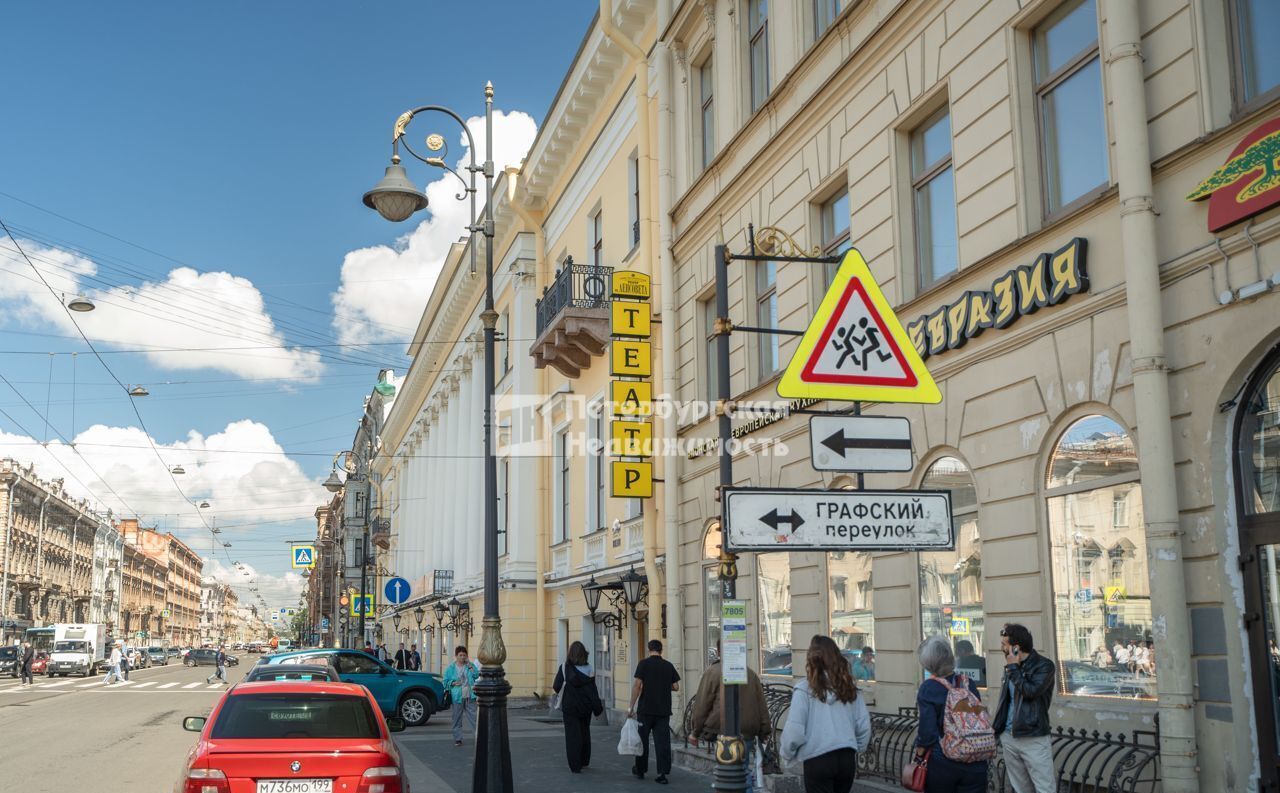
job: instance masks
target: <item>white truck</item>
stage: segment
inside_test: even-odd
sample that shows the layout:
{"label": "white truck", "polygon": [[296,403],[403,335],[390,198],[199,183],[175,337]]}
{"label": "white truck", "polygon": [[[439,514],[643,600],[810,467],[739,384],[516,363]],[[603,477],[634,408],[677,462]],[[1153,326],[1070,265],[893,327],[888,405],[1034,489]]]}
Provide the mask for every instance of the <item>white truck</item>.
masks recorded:
{"label": "white truck", "polygon": [[47,673],[49,677],[77,674],[84,677],[97,673],[104,665],[107,642],[106,626],[101,624],[54,624],[54,640],[47,666]]}

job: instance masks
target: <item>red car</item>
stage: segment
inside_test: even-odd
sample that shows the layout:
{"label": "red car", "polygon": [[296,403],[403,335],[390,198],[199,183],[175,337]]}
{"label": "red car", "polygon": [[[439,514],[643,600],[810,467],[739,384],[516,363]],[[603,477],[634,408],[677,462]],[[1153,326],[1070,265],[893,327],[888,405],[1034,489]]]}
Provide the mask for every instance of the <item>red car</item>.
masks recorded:
{"label": "red car", "polygon": [[186,717],[183,722],[184,729],[200,732],[174,793],[409,793],[409,784],[390,733],[404,730],[404,722],[396,717],[384,718],[376,702],[364,686],[338,682],[275,681],[238,684],[227,690],[208,717]]}
{"label": "red car", "polygon": [[32,664],[32,675],[38,675],[46,674],[49,657],[48,653],[41,651],[35,654]]}

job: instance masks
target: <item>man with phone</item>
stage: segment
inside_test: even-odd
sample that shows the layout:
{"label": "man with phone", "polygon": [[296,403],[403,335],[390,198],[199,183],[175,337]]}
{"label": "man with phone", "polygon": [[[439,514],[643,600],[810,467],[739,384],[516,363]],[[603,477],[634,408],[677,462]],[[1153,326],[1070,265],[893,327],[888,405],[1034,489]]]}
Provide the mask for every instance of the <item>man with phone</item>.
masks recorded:
{"label": "man with phone", "polygon": [[997,737],[1003,745],[1006,773],[1015,793],[1056,793],[1049,716],[1056,674],[1055,663],[1036,652],[1030,630],[1019,624],[1006,624],[1000,633],[1002,650],[1006,663],[1000,698],[993,725]]}

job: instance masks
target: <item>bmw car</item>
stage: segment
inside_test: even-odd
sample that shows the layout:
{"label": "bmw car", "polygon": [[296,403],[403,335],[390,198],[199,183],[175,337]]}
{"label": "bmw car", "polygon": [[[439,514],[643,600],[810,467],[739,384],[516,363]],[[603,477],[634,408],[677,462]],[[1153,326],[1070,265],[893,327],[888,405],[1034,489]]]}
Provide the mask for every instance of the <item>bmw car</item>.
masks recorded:
{"label": "bmw car", "polygon": [[426,724],[433,713],[441,709],[444,698],[444,690],[439,676],[430,673],[398,670],[361,651],[342,649],[314,649],[274,654],[260,658],[257,665],[290,664],[327,664],[334,667],[342,681],[363,685],[370,691],[385,715],[401,717],[407,726],[418,726]]}

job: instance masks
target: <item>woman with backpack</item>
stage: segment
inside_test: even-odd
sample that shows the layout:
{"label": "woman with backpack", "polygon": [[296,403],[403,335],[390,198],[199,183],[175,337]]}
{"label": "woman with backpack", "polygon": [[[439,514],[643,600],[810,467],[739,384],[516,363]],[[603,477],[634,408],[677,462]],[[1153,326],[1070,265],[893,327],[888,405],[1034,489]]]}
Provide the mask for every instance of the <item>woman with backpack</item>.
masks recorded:
{"label": "woman with backpack", "polygon": [[603,704],[595,683],[594,671],[588,662],[588,653],[582,642],[576,641],[569,646],[566,662],[558,669],[552,688],[556,692],[557,706],[561,711],[564,724],[567,760],[571,773],[581,773],[582,769],[589,766],[591,757],[591,745],[590,724],[592,717],[603,713]]}
{"label": "woman with backpack", "polygon": [[927,768],[923,790],[927,793],[984,793],[987,787],[988,761],[995,756],[995,737],[990,718],[981,704],[976,685],[965,675],[955,673],[955,656],[949,643],[940,637],[931,637],[923,642],[918,649],[918,659],[928,675],[918,690],[919,733],[916,741],[915,760]]}
{"label": "woman with backpack", "polygon": [[795,686],[780,745],[780,754],[787,763],[802,762],[805,793],[850,793],[855,776],[857,752],[866,750],[871,738],[871,720],[864,701],[859,697],[848,663],[833,640],[829,636],[818,635],[813,637],[807,653],[806,678]]}

